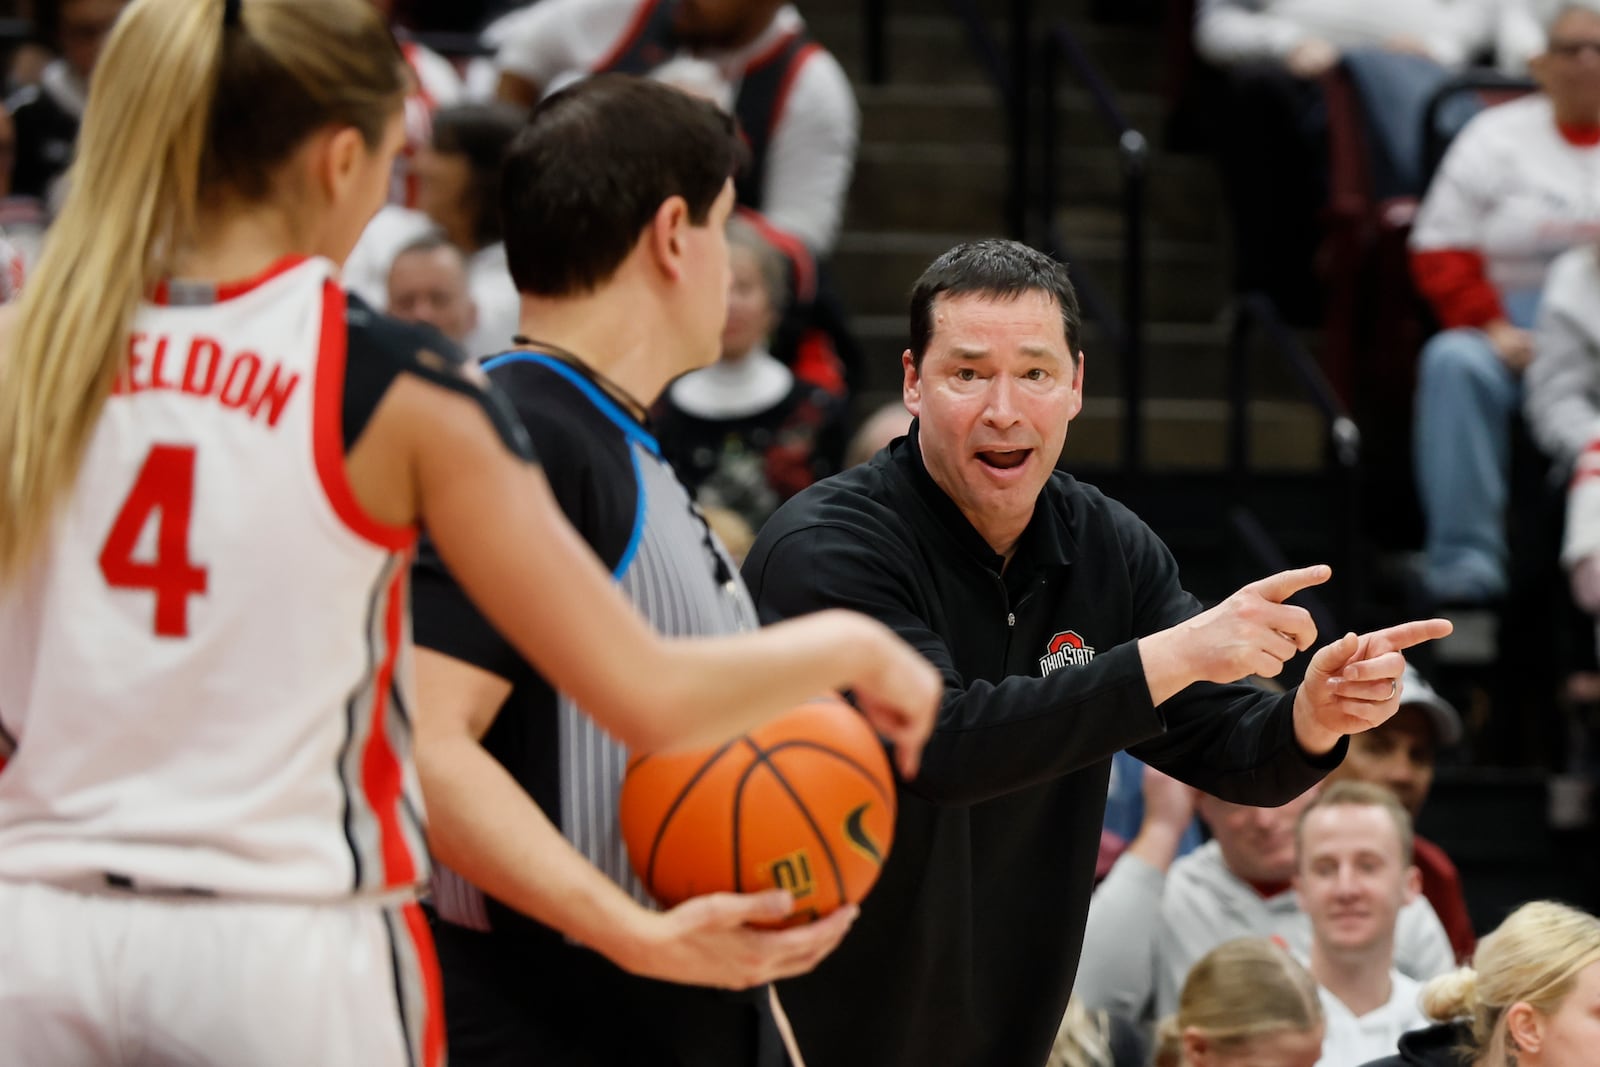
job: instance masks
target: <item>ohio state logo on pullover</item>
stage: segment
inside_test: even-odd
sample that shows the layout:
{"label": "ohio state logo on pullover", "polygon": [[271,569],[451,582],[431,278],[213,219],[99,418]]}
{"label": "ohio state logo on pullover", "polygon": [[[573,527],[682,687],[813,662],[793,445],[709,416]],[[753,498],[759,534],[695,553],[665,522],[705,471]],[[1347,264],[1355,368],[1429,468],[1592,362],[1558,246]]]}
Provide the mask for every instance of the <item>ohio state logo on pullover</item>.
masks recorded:
{"label": "ohio state logo on pullover", "polygon": [[1087,664],[1094,658],[1095,648],[1087,645],[1082,637],[1074,631],[1068,630],[1054,634],[1048,645],[1047,653],[1039,659],[1041,677],[1046,676],[1062,666],[1082,666]]}

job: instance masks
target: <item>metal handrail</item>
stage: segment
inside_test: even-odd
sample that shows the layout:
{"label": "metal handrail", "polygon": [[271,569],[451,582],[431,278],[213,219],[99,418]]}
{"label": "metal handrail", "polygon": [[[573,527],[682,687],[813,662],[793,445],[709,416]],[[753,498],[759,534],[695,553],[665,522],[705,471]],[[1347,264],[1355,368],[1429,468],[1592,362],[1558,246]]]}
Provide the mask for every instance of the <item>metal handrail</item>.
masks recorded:
{"label": "metal handrail", "polygon": [[[1070,70],[1089,93],[1097,115],[1116,141],[1122,176],[1123,249],[1122,264],[1123,297],[1120,323],[1110,331],[1122,358],[1124,403],[1121,452],[1125,467],[1133,471],[1142,467],[1145,382],[1144,355],[1145,215],[1149,151],[1147,138],[1129,122],[1109,85],[1068,25],[1058,22],[1044,39],[1041,64],[1046,110],[1039,127],[1041,142],[1040,180],[1033,209],[1044,249],[1070,262],[1066,244],[1055,221],[1055,197],[1058,186],[1058,116],[1055,103],[1063,72]],[[1104,314],[1103,303],[1091,286],[1080,286],[1093,302],[1102,304],[1101,322],[1109,328],[1116,320]]]}

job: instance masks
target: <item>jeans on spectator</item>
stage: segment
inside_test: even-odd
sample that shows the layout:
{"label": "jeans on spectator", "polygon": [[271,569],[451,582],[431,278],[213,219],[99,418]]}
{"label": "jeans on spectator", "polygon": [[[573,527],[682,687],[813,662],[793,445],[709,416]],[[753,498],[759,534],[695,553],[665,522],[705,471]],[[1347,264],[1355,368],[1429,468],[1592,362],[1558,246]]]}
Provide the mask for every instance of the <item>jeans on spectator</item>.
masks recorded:
{"label": "jeans on spectator", "polygon": [[1507,552],[1504,513],[1508,493],[1512,418],[1521,401],[1521,378],[1506,367],[1482,330],[1460,327],[1436,334],[1423,348],[1418,375],[1414,440],[1416,479],[1426,526],[1424,582],[1434,599],[1452,604],[1490,601],[1506,592]]}
{"label": "jeans on spectator", "polygon": [[[1398,196],[1420,196],[1424,190],[1424,120],[1429,100],[1440,87],[1453,76],[1453,72],[1429,58],[1374,48],[1358,48],[1345,51],[1342,61],[1361,100],[1369,139],[1374,195],[1380,199]],[[1484,105],[1475,93],[1452,96],[1435,120],[1442,132],[1453,134]]]}

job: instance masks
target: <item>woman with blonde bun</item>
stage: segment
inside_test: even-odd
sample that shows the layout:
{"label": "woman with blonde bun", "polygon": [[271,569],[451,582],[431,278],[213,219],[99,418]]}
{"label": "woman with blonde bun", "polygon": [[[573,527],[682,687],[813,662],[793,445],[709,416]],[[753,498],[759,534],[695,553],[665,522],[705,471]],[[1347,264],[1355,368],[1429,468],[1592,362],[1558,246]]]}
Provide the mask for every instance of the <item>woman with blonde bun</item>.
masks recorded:
{"label": "woman with blonde bun", "polygon": [[1397,1054],[1374,1062],[1367,1067],[1590,1067],[1600,1061],[1600,918],[1562,904],[1541,900],[1521,906],[1479,944],[1472,965],[1434,979],[1422,992],[1422,1008],[1438,1025],[1402,1036]]}
{"label": "woman with blonde bun", "polygon": [[1180,993],[1178,1011],[1161,1022],[1152,1067],[1313,1067],[1320,1058],[1324,1031],[1323,1014],[1315,983],[1306,970],[1283,948],[1266,938],[1243,938],[1222,943],[1202,957],[1189,972]]}

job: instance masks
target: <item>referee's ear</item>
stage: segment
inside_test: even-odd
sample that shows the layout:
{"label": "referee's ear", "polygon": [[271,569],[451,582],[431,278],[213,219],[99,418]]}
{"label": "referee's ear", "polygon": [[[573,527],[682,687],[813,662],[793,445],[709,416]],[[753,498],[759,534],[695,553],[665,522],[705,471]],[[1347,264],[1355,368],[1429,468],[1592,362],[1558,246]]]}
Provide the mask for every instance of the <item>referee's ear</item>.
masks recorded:
{"label": "referee's ear", "polygon": [[[658,208],[640,242],[647,245],[655,264],[670,281],[677,282],[684,277],[687,251],[686,230],[692,224],[687,201],[681,195],[674,195],[667,198]],[[636,245],[635,254],[640,250]]]}
{"label": "referee's ear", "polygon": [[903,381],[903,403],[913,417],[920,417],[921,380],[916,360],[912,351],[908,349],[902,353]]}

